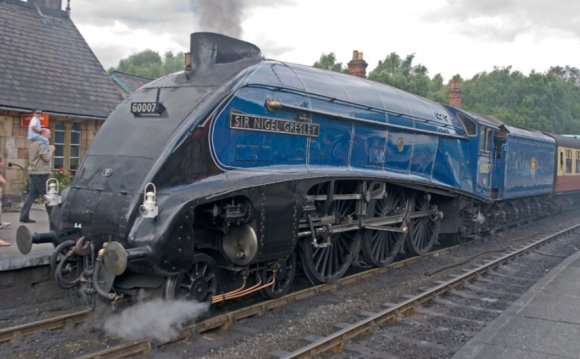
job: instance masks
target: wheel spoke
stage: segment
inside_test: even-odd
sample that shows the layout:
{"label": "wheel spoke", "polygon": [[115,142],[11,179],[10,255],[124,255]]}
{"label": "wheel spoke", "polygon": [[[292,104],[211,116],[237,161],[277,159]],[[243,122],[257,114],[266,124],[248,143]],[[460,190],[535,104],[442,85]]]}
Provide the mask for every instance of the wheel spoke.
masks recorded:
{"label": "wheel spoke", "polygon": [[[359,236],[351,233],[337,233],[330,234],[330,238],[324,239],[321,243],[330,242],[328,247],[318,248],[309,241],[302,242],[300,246],[300,252],[304,269],[309,279],[314,283],[324,283],[333,281],[341,277],[346,271],[354,258],[356,250],[358,247]],[[352,200],[335,200],[330,203],[321,201],[315,205],[319,211],[318,216],[324,216],[329,215],[334,217],[334,224],[346,223],[350,220],[356,217],[356,201]],[[336,182],[334,188],[334,194],[351,194],[356,193],[356,187],[349,183]],[[333,187],[326,183],[318,186],[309,192],[321,195],[329,195],[328,190]]]}
{"label": "wheel spoke", "polygon": [[[414,255],[422,255],[430,251],[436,240],[438,235],[438,231],[439,223],[428,217],[424,217],[420,218],[415,218],[411,219],[409,225],[411,230],[407,239],[406,244],[407,249]],[[412,212],[428,211],[430,207],[427,195],[416,195],[411,208]]]}
{"label": "wheel spoke", "polygon": [[[386,265],[392,262],[400,251],[405,237],[400,233],[379,231],[378,230],[364,229],[361,249],[365,262],[377,267]],[[380,199],[373,201],[369,204],[369,210],[368,214],[370,218],[379,218],[401,214],[402,208],[405,201],[405,197],[403,192],[395,187],[388,187],[384,197]],[[402,222],[396,225],[401,226]]]}
{"label": "wheel spoke", "polygon": [[176,277],[170,278],[166,281],[165,296],[169,299],[183,299],[196,300],[200,302],[207,301],[217,292],[217,266],[210,256],[199,253],[193,256],[192,265],[188,272],[180,274]]}

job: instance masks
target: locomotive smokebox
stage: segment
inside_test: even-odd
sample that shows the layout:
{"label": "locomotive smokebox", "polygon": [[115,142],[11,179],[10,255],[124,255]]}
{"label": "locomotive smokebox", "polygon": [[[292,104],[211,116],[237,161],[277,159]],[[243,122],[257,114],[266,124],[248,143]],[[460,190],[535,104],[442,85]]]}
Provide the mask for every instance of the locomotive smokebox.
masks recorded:
{"label": "locomotive smokebox", "polygon": [[191,70],[193,73],[205,70],[217,64],[221,64],[230,63],[246,59],[257,59],[261,58],[261,50],[256,46],[250,43],[216,33],[204,32],[199,33],[192,33],[190,39],[191,65]]}

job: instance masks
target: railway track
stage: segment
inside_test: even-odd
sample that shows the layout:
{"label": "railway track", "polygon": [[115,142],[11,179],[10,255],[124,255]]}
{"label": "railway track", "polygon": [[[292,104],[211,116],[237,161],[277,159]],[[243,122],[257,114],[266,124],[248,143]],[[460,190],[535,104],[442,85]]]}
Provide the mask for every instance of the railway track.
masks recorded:
{"label": "railway track", "polygon": [[[132,356],[149,352],[152,348],[186,340],[193,335],[219,329],[228,328],[234,323],[250,317],[259,316],[293,302],[307,299],[322,293],[336,290],[349,285],[363,279],[379,275],[387,271],[404,267],[424,259],[441,256],[452,251],[465,244],[465,243],[431,252],[421,257],[412,257],[396,262],[384,267],[371,269],[342,278],[336,282],[311,287],[293,292],[278,299],[263,301],[253,305],[211,317],[198,323],[183,328],[179,337],[165,342],[157,342],[151,338],[134,341],[124,341],[106,349],[82,356],[81,358],[115,358]],[[43,331],[52,331],[59,330],[71,325],[76,326],[86,321],[90,316],[90,310],[81,311],[3,329],[0,329],[0,344],[8,345],[19,338],[36,334]]]}
{"label": "railway track", "polygon": [[[326,293],[334,292],[341,288],[347,288],[350,284],[360,282],[386,272],[406,267],[429,258],[443,258],[447,255],[461,249],[463,245],[459,245],[440,250],[423,257],[414,257],[394,263],[386,267],[373,269],[343,278],[335,283],[307,288],[290,294],[280,299],[261,302],[247,307],[214,316],[196,324],[185,327],[177,338],[169,341],[161,341],[150,338],[146,338],[142,340],[123,340],[119,338],[99,339],[105,343],[104,348],[96,349],[92,347],[94,351],[89,353],[80,349],[66,356],[72,357],[80,355],[84,358],[96,358],[125,357],[140,355],[166,347],[172,347],[168,344],[179,342],[188,342],[193,337],[199,338],[200,333],[214,332],[218,328],[221,333],[247,318],[259,317],[270,311]],[[66,316],[62,316],[49,320],[45,320],[16,327],[0,330],[0,353],[2,353],[2,346],[10,345],[25,336],[32,336],[36,333],[48,330],[52,331],[71,326],[77,326],[89,317],[87,312],[80,312]]]}
{"label": "railway track", "polygon": [[[496,317],[548,271],[559,263],[567,256],[578,250],[576,245],[571,246],[563,254],[561,247],[555,251],[537,252],[537,249],[565,236],[578,229],[580,225],[576,225],[557,233],[524,245],[520,248],[491,260],[452,278],[437,284],[402,302],[395,304],[387,304],[388,308],[376,313],[362,313],[365,317],[357,322],[337,325],[340,329],[330,335],[319,337],[310,336],[306,338],[312,342],[292,351],[277,350],[273,355],[280,358],[312,358],[323,353],[342,353],[346,349],[348,353],[341,354],[340,358],[362,358],[377,353],[399,358],[438,357],[450,357],[466,341]],[[349,346],[353,339],[364,336],[365,338]],[[535,251],[536,255],[521,257]]]}

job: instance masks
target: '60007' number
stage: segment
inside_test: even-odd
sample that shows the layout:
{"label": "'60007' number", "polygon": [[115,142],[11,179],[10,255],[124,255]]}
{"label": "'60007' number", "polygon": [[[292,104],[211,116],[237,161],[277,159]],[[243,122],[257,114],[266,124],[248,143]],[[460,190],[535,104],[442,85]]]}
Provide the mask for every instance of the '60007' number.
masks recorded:
{"label": "'60007' number", "polygon": [[133,102],[135,103],[131,103],[131,111],[132,113],[137,115],[144,114],[159,114],[162,112],[162,108],[160,103],[154,102]]}

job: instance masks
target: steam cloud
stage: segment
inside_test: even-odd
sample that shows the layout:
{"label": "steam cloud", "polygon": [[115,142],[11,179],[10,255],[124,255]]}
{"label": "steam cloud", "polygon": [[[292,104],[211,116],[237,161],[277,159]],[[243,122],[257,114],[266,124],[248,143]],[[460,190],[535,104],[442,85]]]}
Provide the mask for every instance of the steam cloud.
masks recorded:
{"label": "steam cloud", "polygon": [[242,20],[242,6],[245,1],[239,0],[191,0],[191,7],[195,16],[199,23],[198,30],[203,31],[214,32],[233,37],[240,38],[242,33],[241,18]]}
{"label": "steam cloud", "polygon": [[111,335],[116,335],[128,340],[133,340],[148,337],[153,337],[161,341],[167,341],[176,338],[179,334],[183,324],[198,317],[209,309],[209,303],[200,303],[188,301],[167,301],[160,299],[156,299],[150,301],[138,304],[129,308],[118,314],[108,318],[105,322],[104,327],[106,332]]}

